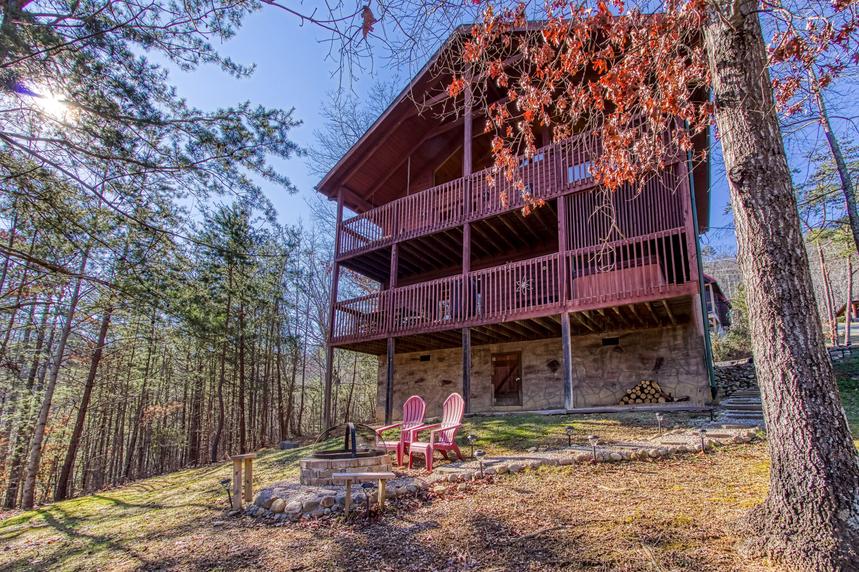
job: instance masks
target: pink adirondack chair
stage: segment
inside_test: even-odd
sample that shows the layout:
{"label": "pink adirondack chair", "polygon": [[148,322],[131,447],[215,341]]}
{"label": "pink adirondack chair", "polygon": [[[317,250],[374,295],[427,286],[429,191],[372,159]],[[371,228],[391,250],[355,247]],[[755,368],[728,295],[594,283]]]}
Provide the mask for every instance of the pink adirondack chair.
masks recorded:
{"label": "pink adirondack chair", "polygon": [[[440,423],[420,426],[413,431],[413,440],[409,448],[409,469],[413,464],[413,455],[423,453],[425,457],[425,467],[431,473],[433,465],[433,455],[436,450],[440,451],[447,460],[449,451],[453,451],[460,460],[464,459],[455,441],[455,437],[461,425],[464,412],[464,399],[459,393],[453,393],[446,400],[443,407],[442,419]],[[429,442],[417,441],[419,432],[430,429],[430,437]]]}
{"label": "pink adirondack chair", "polygon": [[[424,400],[420,396],[414,395],[407,399],[403,406],[403,416],[401,422],[388,425],[375,429],[376,435],[376,443],[377,447],[384,447],[386,451],[396,451],[397,465],[403,465],[403,456],[414,438],[413,431],[423,424],[426,405]],[[380,435],[384,432],[399,427],[400,429],[400,435],[397,441],[384,440]]]}

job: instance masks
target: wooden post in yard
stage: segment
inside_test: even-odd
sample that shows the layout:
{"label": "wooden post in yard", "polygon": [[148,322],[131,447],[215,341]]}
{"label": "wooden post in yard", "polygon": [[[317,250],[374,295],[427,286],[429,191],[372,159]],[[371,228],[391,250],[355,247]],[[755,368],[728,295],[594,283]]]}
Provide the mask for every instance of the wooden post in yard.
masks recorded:
{"label": "wooden post in yard", "polygon": [[350,511],[352,499],[352,494],[351,487],[352,481],[347,479],[345,483],[344,513],[347,518]]}
{"label": "wooden post in yard", "polygon": [[253,461],[256,457],[256,453],[246,453],[231,456],[233,472],[232,475],[232,508],[235,510],[242,510],[242,500],[249,502],[253,501]]}
{"label": "wooden post in yard", "polygon": [[244,474],[243,478],[244,490],[244,500],[250,503],[253,499],[253,471],[252,467],[253,463],[253,457],[244,458]]}
{"label": "wooden post in yard", "polygon": [[242,510],[242,460],[237,458],[233,458],[232,492],[232,508],[235,510]]}

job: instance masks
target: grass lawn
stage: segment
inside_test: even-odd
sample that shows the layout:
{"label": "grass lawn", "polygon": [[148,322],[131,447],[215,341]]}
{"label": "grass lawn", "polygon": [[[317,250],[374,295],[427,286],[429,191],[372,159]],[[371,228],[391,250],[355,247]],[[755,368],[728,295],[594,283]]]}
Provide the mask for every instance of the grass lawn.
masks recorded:
{"label": "grass lawn", "polygon": [[[0,570],[38,569],[81,570],[216,570],[255,569],[314,570],[532,570],[578,569],[609,570],[772,570],[767,561],[743,561],[736,550],[736,523],[745,511],[765,498],[769,466],[764,445],[760,443],[707,454],[649,462],[545,468],[461,490],[454,484],[447,491],[429,494],[423,502],[401,499],[379,520],[346,524],[337,520],[274,527],[225,516],[226,494],[218,482],[231,474],[227,464],[213,465],[144,480],[122,488],[47,506],[0,520]],[[569,417],[510,416],[474,418],[462,431],[480,436],[478,446],[494,453],[565,444]],[[649,436],[656,432],[651,415],[581,416],[572,421],[579,441],[592,432],[605,441]],[[265,451],[255,465],[256,488],[297,474],[297,461],[307,450]],[[859,381],[859,357],[835,364],[854,436],[859,437]],[[684,419],[669,415],[670,422]]]}
{"label": "grass lawn", "polygon": [[834,363],[834,367],[839,384],[842,400],[854,438],[855,443],[859,448],[859,356],[851,356],[851,357]]}

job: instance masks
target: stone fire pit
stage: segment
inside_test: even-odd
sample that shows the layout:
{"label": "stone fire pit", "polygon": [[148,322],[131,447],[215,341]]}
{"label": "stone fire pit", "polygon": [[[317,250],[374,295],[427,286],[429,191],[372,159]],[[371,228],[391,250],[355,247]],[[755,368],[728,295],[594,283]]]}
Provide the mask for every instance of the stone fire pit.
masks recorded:
{"label": "stone fire pit", "polygon": [[346,427],[343,450],[333,451],[317,451],[311,457],[300,460],[300,484],[307,486],[330,486],[335,484],[331,474],[342,472],[392,472],[392,464],[389,456],[384,449],[358,448],[356,438],[356,426],[350,422]]}
{"label": "stone fire pit", "polygon": [[330,486],[335,484],[331,477],[332,473],[345,472],[392,472],[392,464],[389,456],[384,450],[364,449],[356,451],[354,458],[351,452],[323,453],[317,453],[311,457],[300,460],[300,484],[311,486]]}

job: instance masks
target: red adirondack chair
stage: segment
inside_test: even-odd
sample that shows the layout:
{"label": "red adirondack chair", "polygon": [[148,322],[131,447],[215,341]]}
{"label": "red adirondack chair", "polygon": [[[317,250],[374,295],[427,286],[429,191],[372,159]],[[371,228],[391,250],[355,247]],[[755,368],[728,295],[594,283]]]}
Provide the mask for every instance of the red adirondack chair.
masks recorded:
{"label": "red adirondack chair", "polygon": [[[424,425],[413,430],[413,440],[409,448],[409,468],[412,468],[414,454],[424,452],[426,469],[431,472],[433,463],[433,455],[436,450],[440,451],[447,460],[449,451],[454,452],[459,459],[464,460],[455,440],[456,434],[461,426],[464,410],[464,399],[459,393],[453,393],[446,400],[443,406],[442,422],[436,424]],[[419,432],[430,429],[430,437],[429,442],[417,441]]]}
{"label": "red adirondack chair", "polygon": [[[403,416],[401,422],[392,424],[375,429],[377,447],[384,447],[386,451],[396,450],[397,465],[403,465],[402,458],[407,449],[414,438],[413,431],[423,424],[426,405],[424,400],[416,394],[407,399],[403,406]],[[380,436],[384,432],[398,427],[401,429],[398,441],[386,441]]]}

